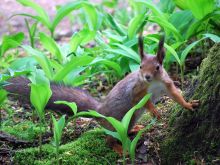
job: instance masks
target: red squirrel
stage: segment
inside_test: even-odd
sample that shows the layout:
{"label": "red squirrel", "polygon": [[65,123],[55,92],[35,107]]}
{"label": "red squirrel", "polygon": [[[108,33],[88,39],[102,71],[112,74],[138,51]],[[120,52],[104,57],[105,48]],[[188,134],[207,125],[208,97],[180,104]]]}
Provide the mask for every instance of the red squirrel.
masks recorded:
{"label": "red squirrel", "polygon": [[[145,105],[142,109],[136,111],[131,121],[129,128],[130,130],[134,125],[135,123],[146,109],[150,111],[153,115],[160,119],[161,117],[159,113],[155,108],[154,104],[163,94],[167,94],[169,96],[178,103],[185,108],[191,110],[199,104],[197,100],[190,102],[186,102],[163,67],[163,61],[165,56],[164,41],[163,36],[159,42],[157,54],[154,56],[145,54],[144,51],[143,40],[140,35],[138,43],[139,45],[139,51],[141,62],[140,69],[128,75],[123,79],[116,84],[103,101],[98,101],[88,94],[87,92],[80,89],[51,83],[51,88],[53,93],[46,107],[47,108],[64,114],[71,115],[72,111],[67,106],[58,104],[54,104],[54,101],[63,100],[76,103],[79,111],[85,111],[90,109],[95,110],[100,113],[106,116],[111,116],[119,120],[121,120],[126,113],[135,105],[148,93],[152,93],[152,97]],[[28,84],[30,83],[29,80],[21,77],[17,77],[10,80],[12,84],[5,87],[5,89],[12,93],[16,93],[19,97],[17,98],[22,101],[29,103],[30,88]],[[105,121],[100,121],[103,126],[111,129],[112,127]]]}

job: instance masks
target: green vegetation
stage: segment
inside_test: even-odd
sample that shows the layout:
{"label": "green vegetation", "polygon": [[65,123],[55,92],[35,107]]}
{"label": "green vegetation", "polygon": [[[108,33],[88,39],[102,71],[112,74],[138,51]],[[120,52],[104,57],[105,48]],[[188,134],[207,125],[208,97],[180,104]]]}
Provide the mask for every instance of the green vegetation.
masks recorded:
{"label": "green vegetation", "polygon": [[54,137],[54,145],[56,148],[56,154],[57,164],[60,164],[59,155],[59,146],[61,142],[62,134],[65,124],[65,116],[62,116],[57,122],[56,120],[53,115],[52,118],[54,127],[53,131]]}
{"label": "green vegetation", "polygon": [[[94,130],[88,132],[83,135],[77,140],[73,142],[63,145],[60,146],[60,156],[62,159],[62,164],[79,164],[77,165],[84,164],[105,164],[107,165],[112,164],[116,164],[115,161],[118,157],[118,154],[114,153],[110,148],[106,147],[105,138],[104,132],[99,130]],[[53,146],[49,144],[47,144],[42,146],[42,158],[40,161],[38,158],[39,154],[38,152],[38,148],[31,148],[18,151],[15,153],[14,160],[15,164],[21,164],[19,165],[28,164],[52,164],[56,162],[56,152]]]}
{"label": "green vegetation", "polygon": [[[62,133],[65,133],[64,125],[71,120],[75,120],[72,130],[76,131],[76,118],[83,116],[98,117],[106,120],[115,128],[116,132],[104,129],[106,133],[116,138],[122,143],[124,164],[127,152],[130,156],[134,165],[135,157],[135,147],[143,132],[153,124],[153,122],[137,134],[132,141],[128,135],[128,127],[133,113],[142,106],[149,98],[149,94],[135,106],[119,121],[111,117],[101,115],[93,110],[86,112],[77,112],[76,104],[60,100],[55,104],[65,104],[71,108],[74,115],[68,118],[65,124],[64,115],[57,122],[58,116],[53,116],[55,149],[51,144],[42,145],[42,134],[46,132],[49,122],[45,116],[45,107],[51,96],[50,82],[59,83],[70,86],[78,87],[86,87],[95,91],[98,84],[102,89],[106,86],[112,86],[126,75],[139,69],[141,61],[138,52],[138,34],[143,31],[144,39],[144,51],[149,54],[156,54],[158,41],[161,36],[165,36],[164,46],[166,50],[164,65],[165,69],[175,73],[177,81],[180,77],[183,89],[185,78],[187,60],[191,57],[199,57],[204,58],[204,54],[216,43],[220,43],[220,8],[219,1],[213,0],[161,0],[157,3],[151,0],[127,0],[123,5],[121,1],[115,0],[111,1],[105,0],[98,4],[82,0],[56,6],[56,12],[51,17],[49,12],[33,0],[16,0],[18,4],[24,8],[29,8],[36,14],[22,13],[13,14],[10,18],[24,18],[27,34],[20,32],[3,36],[0,40],[0,110],[1,130],[24,140],[32,141],[39,137],[41,159],[39,159],[39,153],[35,147],[17,151],[14,157],[14,164],[52,164],[56,162],[63,164],[110,164],[115,163],[118,156],[110,149],[106,147],[103,132],[95,130],[87,133],[75,141],[68,144],[62,144]],[[31,122],[28,117],[18,124],[12,121],[13,115],[2,120],[3,112],[3,103],[7,98],[7,92],[3,89],[9,79],[23,75],[30,80],[30,103],[34,107],[33,116],[37,113],[38,119]],[[177,138],[167,138],[162,145],[165,162],[182,159],[186,162],[194,163],[190,156],[195,146],[191,143],[192,139],[183,138],[184,134],[175,131]],[[213,86],[213,93],[219,89],[219,85],[212,84],[213,80],[219,81],[219,75],[206,68],[204,61],[198,80],[202,84],[199,88],[203,89],[203,85],[207,85],[207,89]],[[70,19],[71,25],[77,28],[66,41],[57,41],[58,26],[65,19]],[[179,106],[175,106],[169,121],[169,127],[173,128],[178,119],[192,118],[195,117],[187,112],[182,113]],[[204,115],[209,108],[206,104],[206,100],[210,100],[205,88],[202,93],[199,89],[192,98],[201,99],[203,106],[197,117]],[[193,141],[200,139],[204,131],[209,132],[207,127],[202,124],[193,138]],[[176,153],[171,152],[179,143],[179,139],[182,146],[189,145],[187,151],[183,150]],[[215,153],[219,141],[208,142],[207,137],[208,148]],[[209,135],[214,135],[220,129],[214,130]],[[219,56],[210,56],[206,61],[213,57],[217,60]],[[219,70],[218,67],[213,66],[212,70]],[[147,120],[150,121],[150,117],[146,116]],[[213,120],[216,116],[207,119]]]}

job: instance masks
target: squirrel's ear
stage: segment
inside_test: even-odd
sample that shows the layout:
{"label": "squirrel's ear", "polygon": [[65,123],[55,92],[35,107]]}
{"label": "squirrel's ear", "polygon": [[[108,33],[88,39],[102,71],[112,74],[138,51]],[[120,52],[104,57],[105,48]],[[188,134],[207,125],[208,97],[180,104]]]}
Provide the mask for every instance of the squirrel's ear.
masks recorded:
{"label": "squirrel's ear", "polygon": [[165,55],[164,42],[165,38],[163,35],[160,40],[158,45],[157,58],[158,62],[162,65]]}
{"label": "squirrel's ear", "polygon": [[141,60],[144,58],[144,51],[143,40],[142,33],[139,34],[138,43],[139,49],[139,53]]}

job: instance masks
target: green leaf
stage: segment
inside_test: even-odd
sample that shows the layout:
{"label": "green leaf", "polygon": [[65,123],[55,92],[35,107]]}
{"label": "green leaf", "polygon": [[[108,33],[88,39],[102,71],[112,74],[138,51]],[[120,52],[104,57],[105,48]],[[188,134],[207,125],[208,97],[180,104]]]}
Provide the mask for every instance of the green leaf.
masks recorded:
{"label": "green leaf", "polygon": [[118,34],[120,34],[122,36],[126,36],[126,32],[125,31],[121,26],[110,14],[106,14],[106,17],[112,29],[113,28],[116,32],[117,30]]}
{"label": "green leaf", "polygon": [[162,17],[156,16],[151,16],[150,18],[149,16],[149,21],[157,23],[166,30],[170,33],[173,33],[177,41],[182,40],[182,37],[178,30],[166,19]]}
{"label": "green leaf", "polygon": [[147,127],[140,131],[138,133],[134,139],[132,141],[130,145],[129,153],[132,161],[134,165],[135,155],[135,150],[137,143],[144,131],[145,131],[149,130],[152,126],[153,125],[154,125],[156,120],[152,120],[150,124],[147,125]]}
{"label": "green leaf", "polygon": [[206,38],[210,38],[213,42],[218,43],[220,42],[220,37],[214,34],[208,33],[202,35]]}
{"label": "green leaf", "polygon": [[192,48],[196,46],[199,42],[203,40],[205,38],[203,38],[199,40],[194,42],[189,45],[182,51],[180,61],[181,61],[181,65],[183,66],[185,62],[185,60],[188,54]]}
{"label": "green leaf", "polygon": [[50,98],[52,94],[52,92],[49,85],[47,84],[35,84],[33,83],[30,85],[31,87],[30,100],[32,105],[34,106],[41,120],[45,119],[44,118],[44,109]]}
{"label": "green leaf", "polygon": [[215,4],[216,3],[215,0],[186,0],[187,5],[188,9],[190,9],[195,17],[200,20],[201,19],[207,15],[208,14],[212,12],[213,12]]}
{"label": "green leaf", "polygon": [[73,117],[85,117],[87,116],[92,117],[102,118],[106,117],[96,111],[92,110],[88,110],[90,111],[83,111],[78,113]]}
{"label": "green leaf", "polygon": [[52,114],[52,118],[54,127],[53,131],[54,133],[54,139],[56,146],[60,146],[59,145],[61,141],[61,140],[63,129],[65,125],[65,115],[63,115],[57,122],[53,115]]}
{"label": "green leaf", "polygon": [[116,119],[112,117],[105,117],[106,120],[112,125],[119,135],[119,139],[122,143],[126,141],[127,132],[126,132],[124,127],[122,123]]}
{"label": "green leaf", "polygon": [[49,26],[47,21],[46,23],[45,21],[42,17],[38,16],[30,15],[32,14],[22,13],[18,13],[20,14],[15,14],[10,17],[11,18],[15,16],[20,16],[29,17],[36,20],[36,21],[41,23],[50,30],[50,24]]}
{"label": "green leaf", "polygon": [[72,2],[74,3],[69,3],[59,8],[55,17],[52,24],[52,29],[54,30],[59,23],[61,22],[61,20],[71,12],[76,9],[79,9],[81,7],[81,3],[83,2]]}
{"label": "green leaf", "polygon": [[128,130],[128,129],[131,118],[136,110],[137,110],[143,107],[149,99],[151,96],[151,94],[148,94],[142,98],[138,104],[137,104],[131,109],[126,113],[122,120],[122,125],[124,126],[126,133]]}
{"label": "green leaf", "polygon": [[132,49],[128,47],[121,44],[119,44],[115,43],[117,44],[113,44],[117,46],[126,52],[127,55],[126,56],[131,58],[135,60],[136,62],[140,63],[140,56]]}
{"label": "green leaf", "polygon": [[97,25],[98,25],[98,15],[96,10],[89,2],[83,1],[78,1],[76,2],[72,2],[68,3],[65,5],[59,8],[57,13],[52,24],[52,31],[53,29],[53,32],[56,27],[61,21],[61,20],[71,12],[74,10],[81,8],[83,8],[85,11],[87,22],[90,28],[92,28],[89,30],[95,30]]}
{"label": "green leaf", "polygon": [[69,106],[74,114],[75,116],[77,113],[77,106],[75,102],[59,101],[56,101],[53,103],[58,104],[63,104]]}
{"label": "green leaf", "polygon": [[40,34],[39,32],[40,40],[41,44],[43,45],[45,49],[47,49],[52,55],[56,55],[55,56],[61,64],[62,62],[63,64],[63,57],[59,47],[55,41],[54,40],[54,39],[41,32]]}
{"label": "green leaf", "polygon": [[129,60],[129,67],[131,71],[132,72],[133,72],[139,69],[140,68],[140,64],[136,62],[133,60]]}
{"label": "green leaf", "polygon": [[17,2],[18,2],[24,6],[30,7],[31,8],[38,14],[38,18],[40,18],[41,22],[42,23],[48,27],[50,30],[51,26],[50,19],[48,15],[44,9],[42,7],[31,0],[17,0]]}
{"label": "green leaf", "polygon": [[96,32],[95,31],[91,31],[88,29],[85,29],[81,30],[82,31],[76,33],[71,37],[70,44],[70,49],[72,52],[76,52],[77,49],[80,44],[86,44],[90,41],[94,39],[96,35]]}
{"label": "green leaf", "polygon": [[120,140],[120,137],[118,133],[116,132],[111,131],[106,129],[104,129],[104,132],[109,135],[110,135],[115,138],[119,140]]}
{"label": "green leaf", "polygon": [[198,32],[206,31],[206,28],[205,30],[204,26],[201,25],[206,24],[206,22],[212,18],[213,19],[220,17],[220,11],[216,10],[217,11],[213,11],[213,12],[208,14],[200,20],[199,20],[195,22],[190,26],[189,27],[187,31],[186,39],[187,39],[194,36],[198,34]]}
{"label": "green leaf", "polygon": [[[178,64],[182,64],[181,63],[180,59],[176,51],[174,50],[176,49],[174,49],[170,46],[165,43],[164,42],[164,47],[172,54],[178,63]],[[154,37],[146,36],[146,39],[153,40],[151,41],[159,42],[159,40],[158,39]]]}
{"label": "green leaf", "polygon": [[132,39],[134,36],[135,38],[135,36],[138,31],[138,30],[143,23],[146,19],[147,18],[145,14],[145,13],[143,14],[139,14],[134,17],[129,23],[128,28],[128,35],[129,39]]}
{"label": "green leaf", "polygon": [[0,108],[2,104],[7,97],[7,91],[3,89],[0,89]]}
{"label": "green leaf", "polygon": [[187,0],[173,0],[176,5],[181,9],[185,10],[189,8],[188,7]]}
{"label": "green leaf", "polygon": [[94,59],[90,64],[91,65],[97,65],[98,63],[103,64],[109,67],[110,67],[115,70],[118,75],[118,76],[122,76],[122,73],[120,65],[115,62],[105,59],[103,59],[98,57]]}
{"label": "green leaf", "polygon": [[95,7],[92,5],[88,3],[84,3],[83,5],[83,9],[85,12],[86,20],[90,30],[96,30],[98,26],[98,15]]}
{"label": "green leaf", "polygon": [[27,51],[30,55],[34,55],[33,56],[39,64],[44,71],[46,75],[49,79],[52,79],[53,71],[52,72],[52,67],[51,67],[49,59],[42,53],[41,52],[37,50],[32,48],[33,47],[27,46],[23,46],[21,47],[25,49],[25,51]]}
{"label": "green leaf", "polygon": [[54,81],[62,81],[65,77],[68,74],[79,67],[89,65],[87,64],[91,63],[94,58],[89,56],[80,56],[78,57],[73,57],[70,62],[69,62],[65,65],[64,65],[63,69],[62,69],[58,72],[57,72],[53,78]]}
{"label": "green leaf", "polygon": [[153,14],[164,18],[163,14],[160,10],[152,1],[140,0],[135,0],[136,3],[142,3],[143,4],[148,8],[152,10]]}
{"label": "green leaf", "polygon": [[21,45],[21,44],[24,39],[24,33],[20,32],[19,33],[11,35],[5,36],[3,37],[2,42],[0,46],[0,57],[4,55],[6,51],[7,51],[12,48],[15,48]]}

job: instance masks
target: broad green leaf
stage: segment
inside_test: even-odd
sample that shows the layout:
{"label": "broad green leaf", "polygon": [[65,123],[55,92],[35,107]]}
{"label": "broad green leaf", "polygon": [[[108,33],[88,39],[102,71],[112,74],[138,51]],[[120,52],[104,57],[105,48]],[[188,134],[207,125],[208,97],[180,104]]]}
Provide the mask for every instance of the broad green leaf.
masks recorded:
{"label": "broad green leaf", "polygon": [[53,21],[52,25],[52,29],[55,30],[56,26],[61,22],[61,20],[71,12],[76,9],[79,9],[81,7],[81,3],[83,2],[79,2],[80,1],[76,2],[68,3],[67,4],[59,8]]}
{"label": "broad green leaf", "polygon": [[133,72],[139,69],[140,68],[140,64],[136,62],[133,60],[129,60],[129,67],[131,71],[132,72]]}
{"label": "broad green leaf", "polygon": [[31,83],[31,88],[30,99],[31,103],[35,108],[38,114],[42,121],[44,118],[44,109],[50,98],[52,94],[52,92],[49,85],[47,84],[37,84]]}
{"label": "broad green leaf", "polygon": [[114,44],[115,45],[122,49],[123,50],[127,53],[127,57],[129,57],[133,59],[137,62],[140,63],[140,56],[132,49],[121,44],[116,44],[118,43]]}
{"label": "broad green leaf", "polygon": [[119,33],[117,34],[120,34],[122,36],[126,36],[126,32],[125,31],[120,25],[110,14],[106,14],[107,20],[108,20],[111,27],[112,28],[116,31]]}
{"label": "broad green leaf", "polygon": [[213,12],[215,4],[216,3],[215,0],[186,0],[188,9],[190,9],[195,17],[200,20],[201,19],[207,15],[208,14],[212,12]]}
{"label": "broad green leaf", "polygon": [[15,48],[21,45],[21,44],[24,39],[24,33],[20,32],[19,33],[11,35],[4,36],[2,40],[2,42],[0,46],[0,57],[8,50],[12,48]]}
{"label": "broad green leaf", "polygon": [[128,28],[128,35],[129,39],[132,39],[134,36],[135,38],[135,36],[138,31],[138,30],[143,23],[146,19],[146,17],[145,12],[144,14],[140,14],[135,16],[129,23]]}
{"label": "broad green leaf", "polygon": [[143,107],[149,99],[151,96],[151,94],[148,94],[142,98],[138,104],[137,104],[131,109],[126,113],[122,120],[122,125],[124,126],[126,133],[128,130],[128,129],[131,118],[136,110],[137,110]]}
{"label": "broad green leaf", "polygon": [[52,79],[53,71],[51,66],[50,63],[49,59],[41,52],[37,50],[32,48],[33,47],[27,46],[23,46],[21,47],[25,49],[25,51],[27,51],[30,55],[34,55],[33,56],[39,64],[44,71],[46,75],[49,79]]}
{"label": "broad green leaf", "polygon": [[78,114],[77,113],[77,107],[76,103],[72,102],[62,101],[57,101],[53,103],[58,104],[62,104],[66,105],[70,107],[74,115]]}
{"label": "broad green leaf", "polygon": [[37,62],[34,57],[30,56],[25,57],[19,58],[18,58],[11,63],[10,65],[10,69],[15,70],[30,70],[35,66],[37,65]]}
{"label": "broad green leaf", "polygon": [[140,3],[144,4],[147,8],[151,9],[151,11],[154,12],[152,13],[156,15],[164,18],[163,14],[158,8],[152,1],[140,0],[135,0],[136,3]]}
{"label": "broad green leaf", "polygon": [[95,7],[88,3],[84,3],[83,5],[83,9],[85,12],[86,20],[88,24],[90,30],[96,30],[98,26],[98,15]]}
{"label": "broad green leaf", "polygon": [[2,104],[7,97],[7,91],[3,89],[0,89],[0,108]]}
{"label": "broad green leaf", "polygon": [[65,125],[65,118],[64,114],[57,122],[53,115],[52,114],[52,118],[54,127],[53,131],[54,133],[54,140],[57,147],[59,144],[60,144],[62,135],[63,129]]}
{"label": "broad green leaf", "polygon": [[103,32],[106,37],[110,40],[110,44],[112,42],[121,42],[125,41],[127,37],[125,36],[121,36],[117,34],[115,34],[111,31],[105,31]]}
{"label": "broad green leaf", "polygon": [[153,119],[150,124],[146,125],[148,126],[146,127],[142,130],[138,132],[138,133],[132,141],[130,145],[130,149],[129,150],[130,156],[132,160],[133,164],[134,163],[135,157],[135,150],[137,143],[141,136],[143,132],[149,130],[152,126],[153,125],[154,125],[156,120]]}
{"label": "broad green leaf", "polygon": [[194,42],[189,45],[182,51],[180,61],[181,61],[181,65],[183,66],[185,62],[185,60],[188,54],[192,48],[196,46],[199,42],[203,40],[204,38],[201,39]]}
{"label": "broad green leaf", "polygon": [[50,24],[47,24],[49,23],[45,21],[42,17],[29,14],[25,13],[18,13],[20,14],[15,14],[10,17],[11,18],[15,16],[20,16],[29,17],[36,20],[37,21],[41,23],[50,30]]}
{"label": "broad green leaf", "polygon": [[106,129],[104,129],[104,132],[109,135],[110,135],[115,138],[119,140],[120,140],[120,137],[118,133],[116,132],[111,131]]}
{"label": "broad green leaf", "polygon": [[220,36],[214,35],[216,34],[207,33],[202,35],[206,38],[207,38],[211,39],[213,42],[218,43],[220,42]]}
{"label": "broad green leaf", "polygon": [[125,142],[127,134],[127,133],[122,123],[116,119],[112,117],[105,117],[106,120],[112,125],[119,135],[119,138],[121,139],[119,139],[122,143]]}
{"label": "broad green leaf", "polygon": [[88,117],[86,116],[91,117],[103,118],[106,117],[96,111],[92,110],[88,110],[90,111],[83,111],[78,113],[73,117]]}
{"label": "broad green leaf", "polygon": [[173,0],[176,5],[181,9],[185,10],[189,8],[188,7],[187,0]]}
{"label": "broad green leaf", "polygon": [[70,44],[70,49],[72,52],[76,52],[77,49],[80,44],[85,44],[94,39],[96,34],[96,32],[95,31],[91,31],[87,29],[85,29],[81,30],[82,31],[76,33],[71,37]]}
{"label": "broad green leaf", "polygon": [[49,28],[51,27],[50,19],[48,15],[44,9],[39,5],[31,0],[17,0],[17,2],[18,2],[24,6],[30,7],[31,8],[38,14],[38,18],[41,18],[41,22]]}
{"label": "broad green leaf", "polygon": [[182,34],[184,38],[186,38],[185,35],[188,30],[190,24],[191,25],[195,20],[192,14],[189,10],[185,10],[183,11],[178,11],[173,13],[169,18],[169,22],[173,24],[176,29]]}
{"label": "broad green leaf", "polygon": [[177,41],[182,40],[182,37],[178,30],[166,19],[161,17],[155,16],[151,16],[150,18],[149,16],[149,21],[158,23],[158,24],[170,33],[173,33]]}
{"label": "broad green leaf", "polygon": [[52,30],[54,31],[56,27],[61,21],[61,20],[71,12],[74,10],[81,8],[83,8],[85,10],[86,18],[87,18],[87,22],[90,28],[93,28],[90,30],[95,30],[97,25],[98,25],[98,15],[96,10],[94,6],[92,6],[89,2],[83,1],[75,1],[77,2],[72,2],[68,3],[65,5],[59,8],[57,13],[52,24]]}
{"label": "broad green leaf", "polygon": [[105,59],[103,59],[98,57],[94,59],[90,64],[91,65],[95,65],[99,63],[100,63],[112,68],[113,69],[114,69],[119,76],[122,76],[121,72],[122,73],[120,65],[115,62]]}
{"label": "broad green leaf", "polygon": [[158,5],[160,9],[163,13],[169,13],[170,14],[174,12],[176,6],[174,2],[171,0],[166,1],[168,0],[160,0],[160,3],[159,1]]}
{"label": "broad green leaf", "polygon": [[206,30],[202,25],[206,24],[206,22],[212,18],[213,19],[215,19],[216,16],[217,18],[220,17],[220,11],[216,10],[217,11],[213,11],[213,12],[208,14],[200,20],[199,20],[195,22],[188,28],[187,32],[186,39],[188,39],[198,34],[199,31],[200,33]]}
{"label": "broad green leaf", "polygon": [[52,55],[56,55],[55,56],[61,64],[62,62],[63,64],[63,57],[59,47],[55,41],[54,40],[54,39],[41,32],[42,33],[39,33],[40,40],[41,44],[45,47],[43,48],[47,49]]}
{"label": "broad green leaf", "polygon": [[62,81],[65,77],[68,74],[79,67],[89,65],[87,64],[91,63],[94,58],[89,56],[78,56],[80,57],[75,57],[71,59],[71,61],[66,64],[67,65],[64,65],[63,69],[62,69],[58,72],[57,72],[53,78],[54,81]]}
{"label": "broad green leaf", "polygon": [[[164,42],[164,47],[173,55],[178,63],[178,64],[182,64],[181,63],[180,59],[176,51],[174,50],[176,49],[174,49],[170,46],[165,43]],[[157,42],[159,42],[159,40],[158,39],[154,37],[146,36],[147,39]]]}

